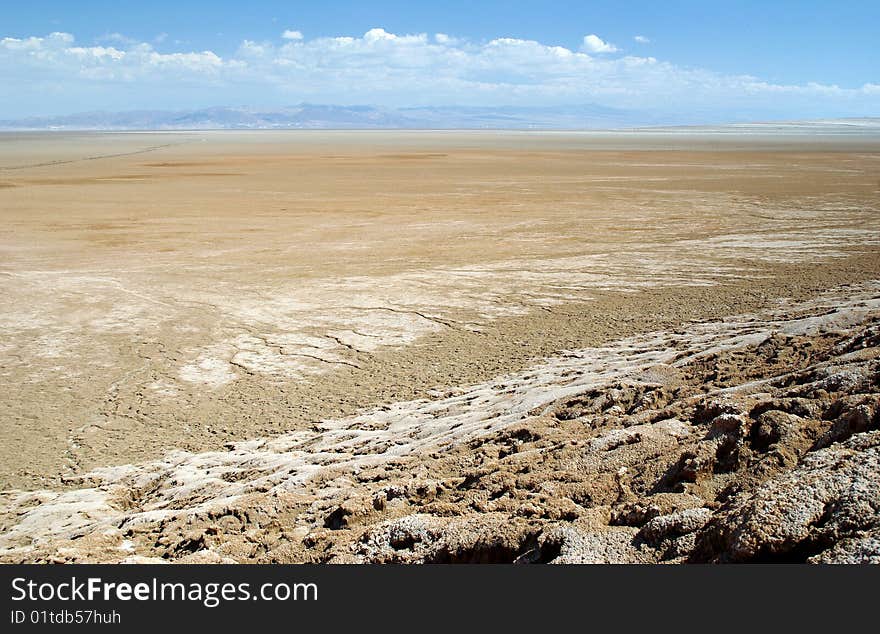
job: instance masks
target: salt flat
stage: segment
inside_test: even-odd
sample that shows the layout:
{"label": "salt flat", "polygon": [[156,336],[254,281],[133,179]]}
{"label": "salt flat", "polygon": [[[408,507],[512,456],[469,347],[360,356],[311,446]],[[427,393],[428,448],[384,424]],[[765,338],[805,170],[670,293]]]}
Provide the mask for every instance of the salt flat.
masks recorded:
{"label": "salt flat", "polygon": [[233,441],[271,438],[387,404],[426,398],[522,370],[561,352],[762,308],[783,297],[804,298],[834,286],[879,278],[880,139],[869,135],[754,134],[453,132],[202,132],[196,133],[0,134],[0,428],[0,487],[64,489],[71,478],[99,468],[156,460],[172,450],[214,451]]}

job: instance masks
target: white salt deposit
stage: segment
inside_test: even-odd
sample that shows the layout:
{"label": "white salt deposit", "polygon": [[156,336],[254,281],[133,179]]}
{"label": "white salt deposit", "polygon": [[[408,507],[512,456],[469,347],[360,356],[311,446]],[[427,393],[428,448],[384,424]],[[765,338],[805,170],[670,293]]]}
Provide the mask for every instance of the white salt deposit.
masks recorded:
{"label": "white salt deposit", "polygon": [[[880,309],[880,281],[824,294],[817,299],[764,314],[742,316],[718,322],[695,324],[685,332],[657,332],[624,339],[604,346],[563,353],[529,369],[457,390],[444,397],[395,403],[343,419],[322,421],[311,428],[278,436],[235,443],[228,450],[199,453],[172,451],[159,461],[97,469],[79,478],[82,488],[65,491],[9,492],[3,495],[2,511],[11,519],[8,530],[0,536],[0,550],[24,549],[35,543],[219,508],[250,492],[295,491],[316,475],[328,477],[327,491],[345,482],[332,483],[334,477],[400,457],[450,446],[502,429],[550,407],[555,401],[624,379],[635,382],[651,379],[651,367],[682,365],[703,354],[755,344],[776,333],[792,335],[842,329],[860,322]],[[686,434],[685,424],[672,420],[662,422],[663,429],[629,429],[612,434],[649,433]],[[609,437],[595,442],[626,442],[626,438]],[[203,372],[215,372],[213,364],[204,362]],[[787,319],[794,312],[803,316]]]}

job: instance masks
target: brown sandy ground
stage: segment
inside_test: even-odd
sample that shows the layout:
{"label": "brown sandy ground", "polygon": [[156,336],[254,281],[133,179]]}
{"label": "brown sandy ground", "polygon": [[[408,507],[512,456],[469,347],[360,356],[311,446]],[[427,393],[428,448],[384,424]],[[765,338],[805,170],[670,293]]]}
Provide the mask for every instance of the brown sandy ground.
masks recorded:
{"label": "brown sandy ground", "polygon": [[876,559],[876,309],[880,235],[880,144],[877,139],[773,141],[751,139],[647,141],[636,136],[602,141],[581,134],[349,134],[0,136],[0,527],[2,561],[631,561],[870,561]]}
{"label": "brown sandy ground", "polygon": [[643,332],[757,309],[780,297],[805,298],[825,288],[878,277],[880,143],[875,139],[716,139],[519,133],[362,133],[0,135],[0,406],[0,488],[57,488],[94,468],[158,459],[170,449],[209,451],[229,442],[276,435],[379,405],[417,398],[522,369],[549,355]]}
{"label": "brown sandy ground", "polygon": [[[554,400],[514,424],[462,443],[358,467],[318,474],[301,487],[274,486],[206,505],[197,485],[186,485],[180,498],[169,481],[119,480],[109,488],[122,515],[109,526],[71,528],[66,537],[23,542],[3,556],[3,561],[64,562],[115,561],[237,562],[556,563],[617,562],[880,562],[880,286],[838,288],[839,294],[817,304],[790,304],[772,316],[752,315],[728,322],[733,336],[715,341],[711,324],[693,325],[675,334],[676,352],[666,363],[645,362],[636,372],[610,374],[606,381]],[[38,495],[2,518],[7,531],[41,503]],[[236,464],[253,466],[225,479],[258,479],[259,461],[241,456]],[[142,512],[148,508],[184,511],[161,518]],[[65,518],[64,499],[43,499]],[[189,469],[166,474],[186,477]]]}

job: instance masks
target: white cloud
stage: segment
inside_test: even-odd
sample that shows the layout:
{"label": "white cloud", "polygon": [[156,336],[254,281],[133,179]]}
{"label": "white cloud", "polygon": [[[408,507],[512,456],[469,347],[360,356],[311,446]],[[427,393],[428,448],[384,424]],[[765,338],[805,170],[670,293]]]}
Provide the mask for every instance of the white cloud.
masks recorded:
{"label": "white cloud", "polygon": [[96,47],[72,47],[68,49],[69,53],[80,58],[92,58],[98,60],[103,58],[107,58],[118,61],[125,56],[124,52],[113,47],[94,46]]}
{"label": "white cloud", "polygon": [[102,35],[96,38],[96,41],[101,42],[114,42],[123,45],[133,45],[139,43],[134,39],[117,32],[113,32]]}
{"label": "white cloud", "polygon": [[58,32],[54,32],[44,37],[30,37],[21,39],[17,38],[7,37],[0,39],[0,51],[4,48],[9,51],[30,51],[36,56],[40,56],[42,51],[62,48],[74,42],[74,37],[68,33]]}
{"label": "white cloud", "polygon": [[590,53],[597,53],[601,54],[608,53],[613,53],[618,51],[617,47],[603,40],[595,34],[589,34],[583,38],[583,50]]}
{"label": "white cloud", "polygon": [[647,44],[651,42],[651,41],[648,37],[641,35],[636,35],[632,38],[638,43],[643,44]]}
{"label": "white cloud", "polygon": [[158,52],[148,43],[116,43],[100,46],[80,46],[69,33],[56,33],[41,37],[0,39],[0,118],[24,115],[52,108],[52,112],[94,109],[181,108],[215,104],[281,105],[305,101],[391,105],[548,105],[590,103],[645,110],[663,108],[666,112],[789,111],[795,116],[842,105],[861,112],[880,112],[880,86],[870,83],[854,88],[811,83],[787,85],[770,83],[751,76],[726,75],[699,68],[684,68],[652,57],[618,54],[615,46],[588,34],[580,51],[515,37],[479,42],[442,34],[396,34],[377,27],[359,36],[306,38],[294,31],[285,31],[282,43],[243,41],[233,53],[222,57],[211,51],[191,51],[176,43],[177,52]]}

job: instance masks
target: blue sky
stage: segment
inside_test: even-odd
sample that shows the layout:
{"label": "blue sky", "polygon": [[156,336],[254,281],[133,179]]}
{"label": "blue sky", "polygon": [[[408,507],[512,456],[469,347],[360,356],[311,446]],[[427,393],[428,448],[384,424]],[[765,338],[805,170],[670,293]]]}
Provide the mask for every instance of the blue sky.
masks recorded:
{"label": "blue sky", "polygon": [[0,118],[106,109],[177,108],[247,104],[268,107],[305,101],[388,105],[559,105],[589,103],[660,112],[690,112],[694,120],[864,115],[880,115],[880,2],[555,2],[551,1],[461,2],[230,2],[118,2],[34,2],[6,3],[0,16]]}

